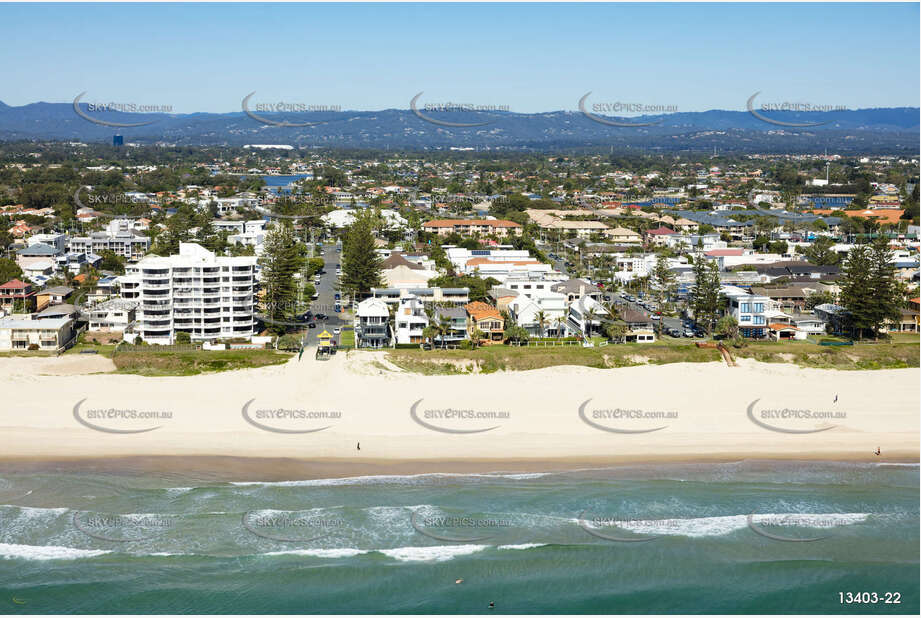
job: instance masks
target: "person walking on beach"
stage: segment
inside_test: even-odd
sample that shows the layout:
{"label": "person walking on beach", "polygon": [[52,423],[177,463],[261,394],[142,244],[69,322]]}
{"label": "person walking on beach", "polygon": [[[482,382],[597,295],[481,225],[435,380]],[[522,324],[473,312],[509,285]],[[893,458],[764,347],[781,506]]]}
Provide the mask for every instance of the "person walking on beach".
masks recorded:
{"label": "person walking on beach", "polygon": [[357,450],[360,451],[360,442],[361,441],[357,442]]}
{"label": "person walking on beach", "polygon": [[878,456],[881,454],[881,450],[879,446],[878,446],[875,452],[875,455]]}
{"label": "person walking on beach", "polygon": [[838,399],[838,395],[836,394],[834,398],[833,403],[837,403]]}

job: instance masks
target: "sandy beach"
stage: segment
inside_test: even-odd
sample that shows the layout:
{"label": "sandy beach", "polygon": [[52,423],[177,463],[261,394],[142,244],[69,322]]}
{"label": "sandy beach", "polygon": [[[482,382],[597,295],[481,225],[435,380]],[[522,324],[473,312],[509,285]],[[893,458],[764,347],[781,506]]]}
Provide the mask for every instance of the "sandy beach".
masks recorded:
{"label": "sandy beach", "polygon": [[[8,463],[82,460],[84,464],[123,458],[141,467],[196,468],[218,474],[235,470],[234,476],[275,478],[445,471],[534,470],[649,461],[720,461],[744,459],[813,459],[918,462],[919,452],[919,383],[917,370],[839,371],[742,361],[737,368],[718,363],[678,364],[611,369],[560,367],[532,371],[456,376],[423,376],[387,369],[384,353],[353,353],[322,362],[307,359],[259,369],[184,377],[154,378],[106,373],[106,359],[0,358],[0,392],[4,393],[0,422],[0,458]],[[252,458],[245,467],[226,458]]]}

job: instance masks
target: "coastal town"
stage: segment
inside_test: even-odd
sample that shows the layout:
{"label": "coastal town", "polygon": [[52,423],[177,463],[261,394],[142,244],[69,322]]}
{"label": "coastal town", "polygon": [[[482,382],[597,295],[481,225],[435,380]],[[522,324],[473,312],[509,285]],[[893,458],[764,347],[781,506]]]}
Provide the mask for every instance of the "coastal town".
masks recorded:
{"label": "coastal town", "polygon": [[504,156],[477,154],[353,157],[270,146],[239,149],[231,155],[205,147],[181,159],[169,149],[70,143],[7,151],[0,173],[0,353],[29,354],[112,353],[141,346],[206,351],[268,349],[324,359],[344,350],[474,351],[494,346],[521,348],[677,345],[740,347],[750,343],[808,342],[829,347],[868,340],[917,337],[919,326],[918,159],[901,157],[783,156]]}

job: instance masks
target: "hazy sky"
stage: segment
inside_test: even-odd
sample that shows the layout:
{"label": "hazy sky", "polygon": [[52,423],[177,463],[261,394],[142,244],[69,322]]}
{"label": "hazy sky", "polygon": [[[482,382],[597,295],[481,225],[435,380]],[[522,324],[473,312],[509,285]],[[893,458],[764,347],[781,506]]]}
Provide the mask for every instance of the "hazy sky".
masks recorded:
{"label": "hazy sky", "polygon": [[425,91],[418,104],[447,102],[505,106],[516,112],[575,110],[581,96],[592,90],[589,103],[616,102],[676,106],[678,110],[743,109],[749,96],[761,90],[758,103],[800,102],[857,107],[919,106],[919,4],[843,4],[306,4],[44,4],[0,4],[0,100],[12,106],[38,101],[69,102],[86,90],[83,101],[170,105],[175,112],[239,112],[242,98],[255,90],[251,104],[271,102],[337,106],[358,110],[406,108],[414,94]]}

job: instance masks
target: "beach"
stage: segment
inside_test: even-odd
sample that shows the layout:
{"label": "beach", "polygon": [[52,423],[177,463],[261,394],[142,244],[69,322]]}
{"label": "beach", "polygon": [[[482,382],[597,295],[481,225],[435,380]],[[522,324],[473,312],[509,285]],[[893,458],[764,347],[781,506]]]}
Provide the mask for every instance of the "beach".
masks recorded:
{"label": "beach", "polygon": [[[608,369],[556,367],[532,371],[468,375],[427,376],[405,373],[388,364],[384,353],[352,352],[322,362],[307,358],[272,367],[185,377],[147,377],[107,373],[106,359],[0,358],[0,392],[5,393],[0,420],[0,459],[18,463],[59,461],[92,462],[120,458],[139,468],[190,468],[243,480],[458,471],[520,470],[535,471],[642,462],[711,462],[761,459],[918,462],[919,390],[917,370],[834,371],[742,360],[736,368],[719,363],[688,363]],[[228,463],[242,457],[247,463]]]}

